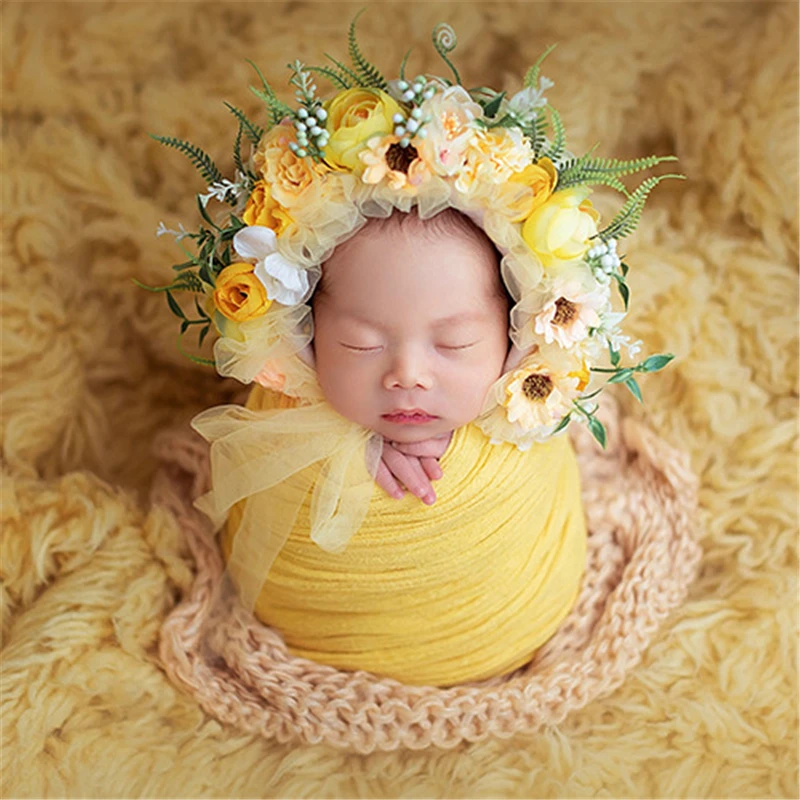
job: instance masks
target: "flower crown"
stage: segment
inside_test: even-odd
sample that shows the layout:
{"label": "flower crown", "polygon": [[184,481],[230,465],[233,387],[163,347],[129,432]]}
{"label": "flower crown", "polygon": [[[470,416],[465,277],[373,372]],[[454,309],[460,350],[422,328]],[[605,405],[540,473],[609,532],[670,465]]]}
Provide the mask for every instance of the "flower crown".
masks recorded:
{"label": "flower crown", "polygon": [[[186,154],[208,181],[208,191],[196,197],[202,221],[197,232],[168,230],[162,221],[156,235],[173,234],[188,259],[172,267],[178,274],[169,286],[142,288],[165,293],[170,309],[181,319],[181,336],[196,325],[201,346],[212,325],[218,333],[213,361],[183,352],[194,361],[215,366],[219,373],[306,399],[321,398],[315,372],[298,355],[314,336],[309,300],[321,274],[321,264],[371,218],[416,208],[423,220],[450,206],[464,213],[481,227],[500,251],[502,278],[515,303],[510,313],[509,338],[525,357],[490,388],[478,424],[493,443],[510,441],[523,450],[564,430],[573,418],[585,423],[603,447],[606,436],[592,400],[604,387],[589,392],[592,373],[627,387],[641,401],[635,374],[659,371],[674,357],[670,354],[653,355],[631,366],[620,365],[623,346],[633,359],[642,347],[619,330],[629,305],[628,269],[618,243],[636,228],[649,193],[661,180],[678,174],[649,177],[630,193],[620,178],[676,158],[654,156],[627,161],[575,156],[565,148],[565,127],[544,93],[555,84],[538,73],[550,46],[525,75],[524,87],[511,97],[487,87],[465,89],[449,56],[457,42],[451,26],[439,23],[433,31],[433,45],[452,72],[453,80],[431,75],[405,76],[407,52],[396,79],[388,80],[362,54],[354,33],[360,11],[348,30],[351,67],[330,57],[331,66],[290,65],[297,107],[282,102],[253,63],[262,85],[250,88],[266,104],[267,123],[264,129],[228,103],[239,124],[234,146],[235,180],[226,179],[207,154],[187,141],[152,135],[155,139]],[[615,188],[626,200],[610,223],[599,230],[599,214],[588,198],[597,183]],[[189,318],[172,293],[180,290],[195,293],[196,318]],[[323,100],[317,96],[316,77],[326,77],[336,88],[335,96]],[[611,286],[617,286],[625,311],[612,311]],[[213,220],[207,210],[211,199],[228,206]],[[193,239],[198,252],[190,254],[180,242]],[[244,140],[252,145],[246,163],[241,153]]]}

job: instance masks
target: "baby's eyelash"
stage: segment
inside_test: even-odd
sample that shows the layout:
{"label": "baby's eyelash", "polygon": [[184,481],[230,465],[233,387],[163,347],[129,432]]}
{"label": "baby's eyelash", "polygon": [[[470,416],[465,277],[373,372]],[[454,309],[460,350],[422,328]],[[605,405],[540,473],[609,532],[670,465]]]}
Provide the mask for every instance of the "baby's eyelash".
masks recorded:
{"label": "baby's eyelash", "polygon": [[365,348],[357,347],[345,344],[346,343],[339,343],[343,346],[348,349],[360,352],[369,352],[374,351],[380,349],[379,347]]}

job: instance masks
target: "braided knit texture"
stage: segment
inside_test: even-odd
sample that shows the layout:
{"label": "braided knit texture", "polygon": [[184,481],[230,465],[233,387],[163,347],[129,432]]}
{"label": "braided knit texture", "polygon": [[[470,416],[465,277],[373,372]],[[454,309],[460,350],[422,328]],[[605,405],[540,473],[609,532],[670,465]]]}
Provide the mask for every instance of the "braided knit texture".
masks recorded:
{"label": "braided knit texture", "polygon": [[156,474],[150,499],[169,508],[180,523],[197,564],[197,575],[189,593],[167,617],[161,629],[160,656],[169,678],[186,688],[209,714],[249,732],[286,742],[297,740],[366,753],[378,750],[448,748],[494,736],[507,737],[561,721],[569,712],[618,687],[635,664],[668,614],[683,602],[702,555],[695,540],[698,482],[689,465],[688,455],[666,444],[643,423],[622,417],[613,402],[606,401],[601,415],[610,433],[608,449],[602,452],[583,428],[574,433],[589,529],[588,564],[578,602],[553,638],[537,651],[532,661],[509,675],[447,688],[408,685],[363,671],[348,672],[291,655],[278,632],[260,623],[241,606],[226,579],[221,556],[206,518],[192,507],[192,500],[208,488],[209,473],[207,446],[195,433],[185,430],[167,431],[156,440],[156,454],[163,466]]}

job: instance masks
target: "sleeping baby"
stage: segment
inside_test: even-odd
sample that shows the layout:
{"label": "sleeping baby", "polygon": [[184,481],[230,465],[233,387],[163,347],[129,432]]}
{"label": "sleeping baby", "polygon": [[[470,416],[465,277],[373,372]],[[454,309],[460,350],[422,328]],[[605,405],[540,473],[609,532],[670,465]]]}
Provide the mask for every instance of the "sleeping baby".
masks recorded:
{"label": "sleeping baby", "polygon": [[[370,470],[372,489],[361,488],[366,510],[353,536],[340,553],[321,548],[309,535],[316,500],[314,488],[327,468],[313,464],[270,489],[268,500],[254,506],[257,494],[232,506],[220,542],[228,563],[243,530],[256,532],[238,560],[247,567],[269,550],[271,566],[252,609],[262,621],[281,632],[292,654],[344,669],[362,669],[413,684],[447,685],[501,675],[526,663],[557,628],[575,602],[585,562],[586,533],[576,461],[567,436],[557,436],[524,452],[507,443],[494,444],[474,425],[490,388],[518,356],[509,341],[509,300],[500,277],[498,254],[488,237],[462,213],[450,208],[423,222],[414,211],[371,220],[327,259],[313,297],[314,345],[302,355],[315,370],[333,424],[349,425],[382,444]],[[254,414],[283,409],[306,410],[293,398],[256,385],[246,406]],[[306,449],[329,435],[329,431],[309,428]],[[338,501],[343,513],[358,502],[353,494]],[[275,460],[287,459],[277,430]],[[209,439],[215,431],[195,424]],[[440,488],[435,504],[431,480]]]}
{"label": "sleeping baby", "polygon": [[[635,375],[660,370],[673,356],[664,353],[627,366],[621,358],[640,349],[618,327],[628,309],[627,265],[615,248],[636,227],[647,196],[667,175],[650,176],[631,192],[620,179],[675,158],[655,156],[623,161],[570,153],[563,122],[544,94],[554,84],[539,73],[544,52],[514,94],[484,86],[466,88],[448,55],[456,45],[455,31],[443,22],[434,29],[432,43],[454,75],[405,75],[406,61],[387,77],[357,50],[354,20],[347,41],[354,67],[291,65],[295,105],[285,104],[259,71],[265,128],[232,107],[241,125],[234,152],[235,180],[227,179],[198,147],[172,138],[156,137],[190,156],[209,184],[196,198],[204,221],[197,232],[161,230],[198,245],[170,285],[161,287],[184,332],[197,330],[199,346],[214,327],[213,360],[189,355],[252,387],[247,402],[207,409],[191,423],[210,445],[211,490],[194,502],[218,530],[228,578],[243,607],[280,634],[294,657],[344,670],[363,670],[410,684],[445,686],[502,676],[526,664],[558,628],[576,602],[585,566],[587,534],[577,461],[566,428],[577,419],[605,447],[605,429],[596,415],[594,372],[642,397]],[[624,204],[604,228],[589,197],[597,183],[624,193]],[[198,318],[190,318],[169,292],[194,291]],[[314,82],[325,75],[335,92],[322,98]],[[213,220],[206,208],[212,198],[224,206]],[[243,136],[253,145],[249,159],[242,158]],[[626,309],[613,310],[613,288]]]}

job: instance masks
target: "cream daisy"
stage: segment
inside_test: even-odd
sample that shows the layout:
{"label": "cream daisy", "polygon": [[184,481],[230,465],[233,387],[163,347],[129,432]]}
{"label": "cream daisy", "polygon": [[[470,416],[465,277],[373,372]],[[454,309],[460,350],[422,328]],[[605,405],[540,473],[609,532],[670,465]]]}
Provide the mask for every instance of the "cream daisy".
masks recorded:
{"label": "cream daisy", "polygon": [[364,183],[377,184],[386,178],[391,188],[397,191],[404,190],[414,190],[432,175],[430,168],[420,156],[415,146],[410,144],[404,148],[399,144],[401,136],[389,135],[382,137],[371,137],[366,148],[359,153],[359,158],[365,166],[361,178]]}

